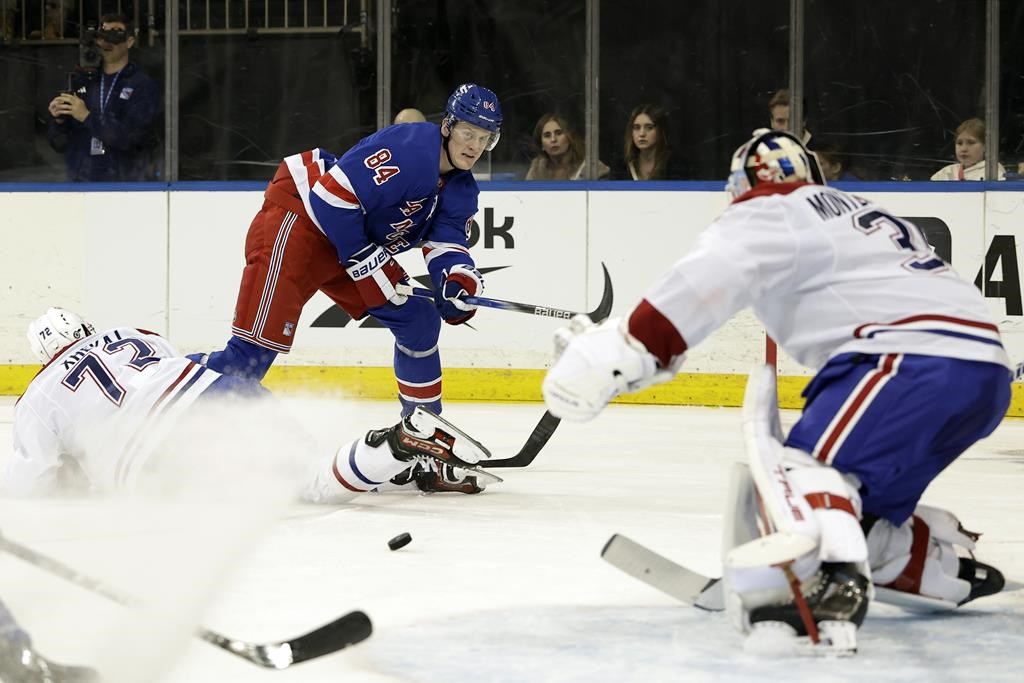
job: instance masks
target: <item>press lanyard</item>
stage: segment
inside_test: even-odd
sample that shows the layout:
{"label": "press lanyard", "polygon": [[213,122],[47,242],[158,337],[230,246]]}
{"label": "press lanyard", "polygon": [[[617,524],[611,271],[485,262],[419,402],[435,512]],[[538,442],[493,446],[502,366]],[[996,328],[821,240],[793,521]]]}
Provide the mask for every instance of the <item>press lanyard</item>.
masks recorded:
{"label": "press lanyard", "polygon": [[119,70],[114,76],[112,80],[109,92],[104,93],[104,75],[101,74],[100,91],[100,98],[101,122],[104,118],[106,106],[110,97],[114,91],[118,79],[122,70]]}

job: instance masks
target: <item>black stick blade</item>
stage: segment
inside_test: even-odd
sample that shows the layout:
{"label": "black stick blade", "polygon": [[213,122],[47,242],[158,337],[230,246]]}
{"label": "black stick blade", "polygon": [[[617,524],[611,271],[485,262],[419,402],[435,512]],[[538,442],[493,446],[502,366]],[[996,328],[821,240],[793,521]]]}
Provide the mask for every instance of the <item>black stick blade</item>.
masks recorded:
{"label": "black stick blade", "polygon": [[368,616],[364,612],[356,610],[342,617],[292,641],[291,644],[293,663],[305,661],[329,654],[367,639],[372,633],[372,624]]}
{"label": "black stick blade", "polygon": [[559,424],[561,419],[546,411],[519,452],[514,456],[502,460],[482,461],[479,465],[486,469],[497,468],[526,467],[532,462],[546,444]]}
{"label": "black stick blade", "polygon": [[259,666],[274,669],[284,669],[294,664],[312,659],[338,651],[368,638],[372,633],[372,625],[367,615],[358,609],[314,630],[289,641],[270,643],[252,643],[231,639],[213,631],[202,629],[199,634],[206,641]]}
{"label": "black stick blade", "polygon": [[613,290],[610,275],[604,263],[602,263],[603,276],[604,280],[602,297],[597,307],[586,315],[595,323],[599,323],[609,317],[613,303]]}

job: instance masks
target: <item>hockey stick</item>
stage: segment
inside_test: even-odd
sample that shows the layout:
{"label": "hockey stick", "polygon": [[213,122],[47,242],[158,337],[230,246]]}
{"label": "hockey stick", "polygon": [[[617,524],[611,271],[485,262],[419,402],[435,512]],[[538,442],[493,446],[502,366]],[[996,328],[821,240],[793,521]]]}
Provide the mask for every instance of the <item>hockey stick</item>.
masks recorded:
{"label": "hockey stick", "polygon": [[[579,312],[534,304],[516,302],[477,296],[466,296],[461,299],[471,305],[520,312],[539,316],[568,319],[580,313]],[[606,267],[602,262],[604,282],[602,297],[597,307],[593,310],[584,314],[596,323],[605,320],[610,314],[613,302],[613,290],[610,276]],[[429,289],[401,284],[397,284],[395,288],[398,294],[434,299],[434,292]]]}
{"label": "hockey stick", "polygon": [[602,559],[629,575],[685,604],[709,611],[720,611],[724,609],[724,601],[720,579],[706,576],[676,563],[622,535],[614,534],[601,551]]}
{"label": "hockey stick", "polygon": [[[368,638],[372,632],[372,625],[366,614],[357,610],[291,640],[265,643],[254,643],[233,639],[208,629],[200,627],[195,634],[206,641],[259,666],[274,669],[284,669],[294,664],[332,653]],[[98,580],[80,573],[60,562],[0,535],[0,548],[31,564],[126,607],[133,607],[141,604],[134,598],[122,593]]]}
{"label": "hockey stick", "polygon": [[[518,468],[530,465],[548,441],[559,424],[561,420],[546,410],[524,445],[516,455],[509,458],[479,463],[483,468]],[[464,297],[466,302],[475,305],[517,311],[542,316],[569,319],[578,313],[566,310],[481,297]],[[593,322],[598,323],[606,319],[610,314],[613,302],[613,290],[610,275],[606,267],[602,262],[603,279],[604,283],[602,297],[597,307],[586,314]],[[428,289],[411,287],[407,285],[397,285],[396,290],[402,295],[433,298],[433,292]]]}
{"label": "hockey stick", "polygon": [[[616,533],[609,540],[601,552],[602,559],[629,575],[684,604],[710,611],[724,611],[724,599],[720,577],[710,577],[678,564],[622,535]],[[875,585],[875,601],[897,607],[913,613],[930,614],[948,612],[959,607],[956,603],[920,595],[888,589]]]}
{"label": "hockey stick", "polygon": [[524,445],[516,455],[505,459],[480,462],[482,468],[501,468],[524,467],[530,465],[550,438],[560,422],[561,419],[546,411],[526,441]]}

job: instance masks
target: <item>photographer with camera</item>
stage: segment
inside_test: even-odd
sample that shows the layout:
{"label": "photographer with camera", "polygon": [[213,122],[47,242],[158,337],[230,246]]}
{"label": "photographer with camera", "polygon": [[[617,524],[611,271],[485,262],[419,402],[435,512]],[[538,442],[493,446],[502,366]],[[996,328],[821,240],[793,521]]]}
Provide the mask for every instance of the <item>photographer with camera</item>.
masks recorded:
{"label": "photographer with camera", "polygon": [[56,151],[64,153],[69,181],[138,181],[155,179],[151,156],[157,140],[154,124],[160,109],[160,92],[158,84],[130,59],[129,52],[135,42],[133,22],[122,14],[110,14],[102,16],[100,28],[94,32],[87,30],[82,40],[83,54],[96,49],[100,54],[101,68],[91,74],[83,68],[85,76],[51,101],[47,107],[52,117],[47,130],[48,141]]}

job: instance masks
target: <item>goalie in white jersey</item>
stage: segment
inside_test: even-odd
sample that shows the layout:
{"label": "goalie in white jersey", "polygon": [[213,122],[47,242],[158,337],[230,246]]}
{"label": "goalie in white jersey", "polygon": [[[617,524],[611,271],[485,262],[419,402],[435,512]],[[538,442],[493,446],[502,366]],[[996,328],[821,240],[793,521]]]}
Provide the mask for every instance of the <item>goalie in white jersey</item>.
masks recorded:
{"label": "goalie in white jersey", "polygon": [[[315,447],[314,442],[284,416],[267,391],[255,380],[222,375],[182,357],[166,339],[150,331],[121,326],[98,332],[75,313],[53,307],[28,327],[29,344],[44,365],[14,407],[14,450],[2,476],[3,489],[17,496],[74,491],[112,492],[137,490],[141,480],[172,471],[176,452],[193,448],[233,450],[240,458],[257,458],[269,443],[279,444],[298,461]],[[441,418],[421,408],[392,427],[372,431],[319,458],[302,477],[302,498],[312,502],[342,503],[360,492],[406,488],[427,491],[479,492],[489,482],[501,480],[471,466],[491,456],[484,447]]]}
{"label": "goalie in white jersey", "polygon": [[737,477],[727,518],[724,582],[728,609],[753,643],[768,633],[795,636],[793,642],[828,642],[837,650],[851,652],[875,582],[879,598],[924,609],[945,609],[1002,589],[1003,579],[996,569],[957,554],[956,546],[972,551],[977,535],[965,532],[951,513],[917,504],[927,485],[968,447],[995,430],[1010,404],[1010,363],[982,295],[933,253],[917,226],[864,199],[826,186],[814,156],[790,133],[761,130],[735,152],[728,187],[734,202],[700,236],[694,248],[662,276],[627,317],[594,327],[577,320],[555,338],[562,353],[545,378],[543,390],[549,410],[559,417],[581,421],[595,417],[612,398],[673,377],[688,350],[742,309],[751,306],[769,334],[793,358],[818,372],[803,393],[806,401],[802,417],[784,438],[778,424],[773,371],[754,373],[744,404],[749,473]]}

